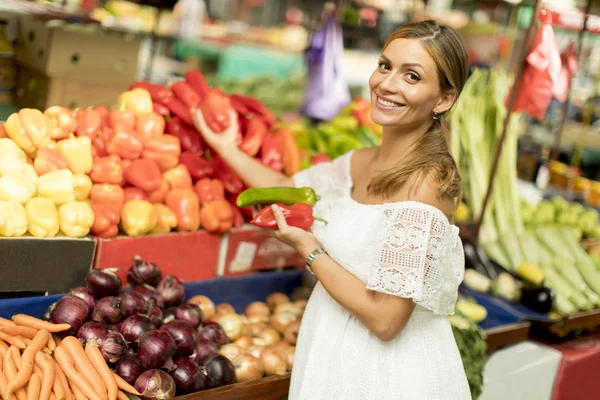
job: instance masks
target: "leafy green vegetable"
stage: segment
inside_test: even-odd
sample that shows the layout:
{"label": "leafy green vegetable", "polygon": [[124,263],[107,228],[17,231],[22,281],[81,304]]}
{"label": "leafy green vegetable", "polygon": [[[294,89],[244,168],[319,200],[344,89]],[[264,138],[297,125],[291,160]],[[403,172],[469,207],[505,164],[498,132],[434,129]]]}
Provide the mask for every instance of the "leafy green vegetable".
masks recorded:
{"label": "leafy green vegetable", "polygon": [[476,399],[481,395],[483,387],[483,371],[486,360],[487,344],[483,331],[473,322],[459,312],[454,315],[448,317],[452,327],[453,332],[461,357],[470,388],[473,399]]}

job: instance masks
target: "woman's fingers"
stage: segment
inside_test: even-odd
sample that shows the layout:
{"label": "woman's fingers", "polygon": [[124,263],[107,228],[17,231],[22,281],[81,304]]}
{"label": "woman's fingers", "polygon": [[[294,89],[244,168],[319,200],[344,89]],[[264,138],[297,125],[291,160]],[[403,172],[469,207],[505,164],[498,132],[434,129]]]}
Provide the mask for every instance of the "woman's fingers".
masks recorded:
{"label": "woman's fingers", "polygon": [[279,231],[281,231],[285,230],[288,226],[286,219],[281,210],[277,205],[274,204],[270,206],[272,210],[276,221],[278,226]]}
{"label": "woman's fingers", "polygon": [[196,129],[206,135],[214,135],[214,133],[207,125],[204,119],[202,112],[198,108],[194,108],[193,110],[192,108],[192,118]]}

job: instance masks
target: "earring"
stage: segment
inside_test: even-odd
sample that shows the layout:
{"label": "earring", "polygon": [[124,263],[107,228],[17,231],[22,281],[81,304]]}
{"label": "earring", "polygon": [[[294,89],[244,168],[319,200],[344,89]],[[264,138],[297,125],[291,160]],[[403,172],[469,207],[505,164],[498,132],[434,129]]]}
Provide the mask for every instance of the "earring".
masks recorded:
{"label": "earring", "polygon": [[433,120],[438,120],[438,112],[436,111],[434,111]]}

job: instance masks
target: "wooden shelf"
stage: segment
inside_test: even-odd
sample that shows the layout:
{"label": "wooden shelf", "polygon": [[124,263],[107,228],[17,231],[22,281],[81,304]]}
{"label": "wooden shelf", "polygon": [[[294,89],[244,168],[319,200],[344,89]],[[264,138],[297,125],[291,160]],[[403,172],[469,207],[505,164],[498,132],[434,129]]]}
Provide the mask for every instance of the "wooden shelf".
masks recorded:
{"label": "wooden shelf", "polygon": [[580,330],[587,331],[592,330],[600,326],[600,309],[592,310],[591,311],[579,312],[553,323],[535,323],[535,327],[540,329],[545,330],[549,333],[562,338]]}
{"label": "wooden shelf", "polygon": [[511,324],[503,325],[497,327],[484,330],[488,348],[488,354],[502,347],[520,342],[528,339],[529,332],[532,324],[528,322],[520,322]]}
{"label": "wooden shelf", "polygon": [[236,384],[210,390],[195,393],[175,398],[178,400],[228,400],[232,399],[239,400],[282,400],[286,399],[289,391],[290,379],[290,374],[283,376],[273,376],[250,382]]}

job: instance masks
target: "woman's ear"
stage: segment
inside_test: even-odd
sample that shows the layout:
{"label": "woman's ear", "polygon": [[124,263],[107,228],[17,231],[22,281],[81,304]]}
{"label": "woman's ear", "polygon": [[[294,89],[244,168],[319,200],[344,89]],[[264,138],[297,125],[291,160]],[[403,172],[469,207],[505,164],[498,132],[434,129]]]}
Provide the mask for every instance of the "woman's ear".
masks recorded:
{"label": "woman's ear", "polygon": [[436,106],[435,110],[439,113],[444,113],[450,110],[456,99],[456,93],[453,91],[449,92],[447,92],[443,94],[442,95]]}

